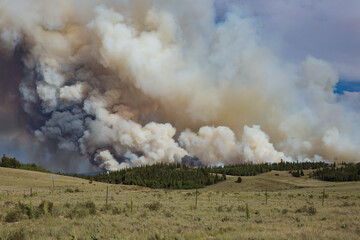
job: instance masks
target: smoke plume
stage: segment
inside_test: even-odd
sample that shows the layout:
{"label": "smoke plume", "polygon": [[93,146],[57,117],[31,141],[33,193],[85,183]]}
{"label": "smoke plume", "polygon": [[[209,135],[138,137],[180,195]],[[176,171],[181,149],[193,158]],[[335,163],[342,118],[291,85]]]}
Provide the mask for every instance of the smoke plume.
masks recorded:
{"label": "smoke plume", "polygon": [[256,21],[241,14],[241,9],[230,9],[220,20],[216,13],[216,4],[209,0],[184,1],[180,4],[176,1],[155,0],[147,1],[133,0],[103,1],[57,0],[51,1],[5,0],[0,2],[0,50],[2,54],[0,64],[0,100],[0,141],[25,145],[30,157],[40,161],[46,161],[55,168],[70,169],[87,159],[101,169],[112,171],[128,167],[158,163],[179,163],[192,161],[190,156],[197,156],[204,165],[235,164],[246,162],[266,162],[318,160],[339,161],[359,161],[360,132],[358,123],[360,119],[356,104],[350,104],[332,92],[339,78],[336,72],[327,62],[310,56],[298,65],[288,63],[280,58],[259,36]]}

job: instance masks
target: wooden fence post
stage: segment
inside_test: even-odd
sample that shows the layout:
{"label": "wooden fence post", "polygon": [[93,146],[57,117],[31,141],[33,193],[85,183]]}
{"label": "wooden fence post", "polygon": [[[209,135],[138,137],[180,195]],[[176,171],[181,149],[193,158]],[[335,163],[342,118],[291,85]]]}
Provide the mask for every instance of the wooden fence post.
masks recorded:
{"label": "wooden fence post", "polygon": [[107,185],[106,198],[106,208],[108,205],[108,196],[109,188]]}
{"label": "wooden fence post", "polygon": [[197,209],[198,195],[198,189],[196,187],[196,200],[195,209]]}
{"label": "wooden fence post", "polygon": [[325,190],[325,187],[323,190],[322,202],[322,206],[324,206]]}
{"label": "wooden fence post", "polygon": [[266,198],[266,206],[268,201],[268,196],[267,189],[266,190],[266,194],[265,192]]}

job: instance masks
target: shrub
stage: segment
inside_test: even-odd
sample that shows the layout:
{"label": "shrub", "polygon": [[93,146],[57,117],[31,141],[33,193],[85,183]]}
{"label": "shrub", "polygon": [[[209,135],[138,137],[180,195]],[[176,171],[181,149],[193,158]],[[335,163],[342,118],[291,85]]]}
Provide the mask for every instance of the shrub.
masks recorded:
{"label": "shrub", "polygon": [[24,204],[19,201],[15,206],[14,209],[9,212],[5,217],[5,222],[16,222],[22,219],[27,218],[32,219],[37,218],[43,215],[47,215],[49,213],[53,214],[53,203],[49,201],[42,201],[37,208],[34,208],[32,201],[31,199],[29,205]]}
{"label": "shrub", "polygon": [[39,204],[36,214],[38,218],[39,216],[43,215],[53,214],[53,211],[54,203],[50,201],[44,200]]}
{"label": "shrub", "polygon": [[21,228],[13,232],[11,232],[7,238],[7,239],[12,240],[22,240],[26,239],[26,233],[24,228]]}
{"label": "shrub", "polygon": [[326,193],[323,195],[324,194],[319,195],[319,199],[322,199],[324,196],[324,198],[328,198],[329,196],[330,195]]}
{"label": "shrub", "polygon": [[69,213],[68,217],[73,218],[81,218],[86,216],[90,214],[91,215],[95,215],[96,213],[96,207],[95,203],[89,200],[89,201],[82,203],[77,203],[73,210]]}
{"label": "shrub", "polygon": [[10,223],[16,222],[20,221],[23,217],[23,214],[17,209],[13,209],[15,210],[12,210],[6,214],[4,221]]}
{"label": "shrub", "polygon": [[217,207],[216,210],[219,212],[223,212],[223,205],[222,207],[221,205]]}
{"label": "shrub", "polygon": [[30,205],[28,209],[28,215],[30,219],[36,218],[35,217],[35,213],[34,208],[32,202],[32,200],[30,200]]}
{"label": "shrub", "polygon": [[73,189],[69,188],[68,187],[65,191],[65,193],[73,193],[74,192]]}
{"label": "shrub", "polygon": [[95,234],[91,234],[91,239],[93,240],[97,240],[100,238]]}
{"label": "shrub", "polygon": [[317,213],[317,209],[313,206],[309,206],[311,207],[308,207],[307,213],[310,215],[315,215]]}
{"label": "shrub", "polygon": [[161,203],[157,201],[157,202],[152,203],[148,204],[143,205],[151,211],[158,211],[161,207]]}
{"label": "shrub", "polygon": [[96,214],[96,206],[94,202],[89,200],[90,201],[87,201],[84,205],[84,207],[88,209],[89,213],[89,214],[94,215]]}
{"label": "shrub", "polygon": [[237,209],[239,212],[243,212],[247,209],[242,205],[239,205]]}
{"label": "shrub", "polygon": [[120,208],[116,207],[115,206],[112,210],[112,214],[115,215],[117,215],[122,213],[122,210]]}
{"label": "shrub", "polygon": [[112,208],[110,204],[106,205],[105,205],[102,207],[100,209],[101,212],[106,212],[110,210],[112,209],[110,208]]}
{"label": "shrub", "polygon": [[291,172],[292,176],[295,177],[300,177],[301,175],[299,170],[298,169],[295,173],[295,171]]}
{"label": "shrub", "polygon": [[68,217],[72,218],[70,219],[78,218],[82,218],[88,215],[88,211],[87,213],[86,209],[79,207],[81,208],[76,207],[69,213]]}
{"label": "shrub", "polygon": [[295,198],[294,194],[288,194],[288,198]]}
{"label": "shrub", "polygon": [[242,178],[239,176],[236,182],[237,183],[241,183],[242,182]]}
{"label": "shrub", "polygon": [[295,211],[297,213],[308,213],[310,215],[315,215],[317,212],[316,208],[313,206],[308,206],[304,205],[304,206],[300,208]]}
{"label": "shrub", "polygon": [[164,213],[166,218],[167,216],[169,218],[174,216],[171,212],[167,211]]}
{"label": "shrub", "polygon": [[231,212],[233,208],[233,206],[229,206],[231,207],[227,207],[227,212]]}

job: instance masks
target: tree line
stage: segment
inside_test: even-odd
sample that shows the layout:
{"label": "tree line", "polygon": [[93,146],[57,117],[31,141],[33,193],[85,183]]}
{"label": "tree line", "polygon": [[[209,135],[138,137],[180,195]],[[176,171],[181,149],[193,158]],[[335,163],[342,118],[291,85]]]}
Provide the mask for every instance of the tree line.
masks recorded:
{"label": "tree line", "polygon": [[74,174],[72,176],[84,178],[89,180],[116,184],[135,185],[158,189],[189,189],[200,188],[217,183],[226,179],[225,174],[218,175],[210,173],[210,169],[206,167],[200,168],[190,168],[185,165],[175,164],[165,164],[161,163],[152,165],[123,169],[123,170],[100,174],[93,176]]}
{"label": "tree line", "polygon": [[342,182],[347,181],[359,181],[360,179],[360,163],[355,164],[353,163],[349,163],[337,168],[335,165],[331,165],[331,166],[326,168],[318,169],[312,172],[310,176],[324,181]]}
{"label": "tree line", "polygon": [[[266,163],[256,164],[248,163],[236,165],[231,165],[215,167],[210,167],[190,168],[183,164],[158,164],[125,169],[118,171],[100,174],[93,176],[77,174],[64,174],[76,177],[84,178],[89,180],[116,184],[137,185],[153,188],[176,189],[189,189],[200,188],[217,183],[226,179],[226,175],[241,176],[252,176],[274,170],[281,171],[289,171],[295,177],[300,177],[304,175],[303,170],[313,169],[314,170],[310,175],[310,177],[319,179],[325,181],[333,181],[337,182],[344,181],[360,181],[360,163],[355,164],[351,163],[346,164],[344,162],[340,168],[335,163],[331,164],[323,162],[282,162],[272,164]],[[35,164],[25,164],[21,163],[15,158],[7,157],[4,153],[0,163],[0,167],[12,168],[42,172],[51,173],[51,171]]]}
{"label": "tree line", "polygon": [[289,171],[297,173],[301,174],[302,170],[315,169],[325,168],[329,166],[329,164],[322,162],[286,162],[282,161],[278,163],[271,163],[273,164],[266,163],[256,164],[248,163],[235,165],[231,165],[215,167],[210,167],[209,172],[229,175],[238,176],[254,176],[262,173],[269,172],[273,170],[280,171]]}
{"label": "tree line", "polygon": [[27,170],[34,171],[50,173],[52,172],[44,168],[33,163],[31,164],[24,164],[19,162],[16,158],[12,158],[8,157],[4,154],[2,158],[1,157],[0,167],[11,168]]}

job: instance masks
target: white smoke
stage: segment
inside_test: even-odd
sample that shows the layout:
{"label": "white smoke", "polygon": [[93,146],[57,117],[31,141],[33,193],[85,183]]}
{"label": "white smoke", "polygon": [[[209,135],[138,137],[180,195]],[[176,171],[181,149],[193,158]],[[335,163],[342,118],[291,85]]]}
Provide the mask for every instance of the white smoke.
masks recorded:
{"label": "white smoke", "polygon": [[178,2],[160,0],[146,1],[88,1],[86,5],[78,0],[34,1],[15,0],[0,2],[0,32],[1,50],[11,58],[21,57],[24,75],[18,84],[22,97],[21,106],[26,114],[25,118],[29,123],[26,127],[44,146],[55,143],[57,149],[87,157],[100,168],[111,171],[123,168],[161,162],[169,163],[178,162],[186,155],[196,155],[205,164],[234,164],[246,162],[273,162],[299,160],[359,161],[360,134],[358,125],[359,115],[353,107],[338,99],[333,90],[338,80],[337,73],[324,61],[310,57],[298,66],[283,62],[259,37],[254,19],[242,16],[238,10],[230,11],[221,22],[215,22],[216,17],[213,2],[207,0]]}

